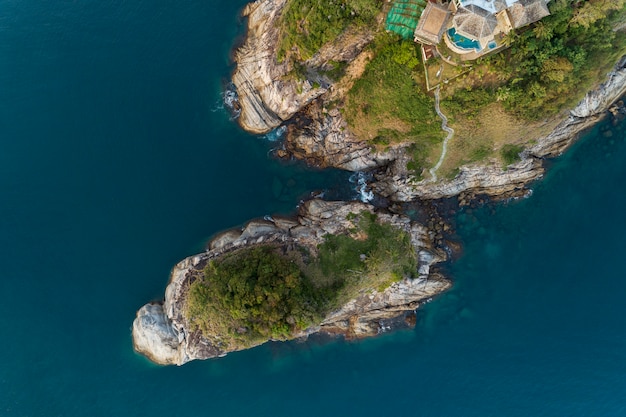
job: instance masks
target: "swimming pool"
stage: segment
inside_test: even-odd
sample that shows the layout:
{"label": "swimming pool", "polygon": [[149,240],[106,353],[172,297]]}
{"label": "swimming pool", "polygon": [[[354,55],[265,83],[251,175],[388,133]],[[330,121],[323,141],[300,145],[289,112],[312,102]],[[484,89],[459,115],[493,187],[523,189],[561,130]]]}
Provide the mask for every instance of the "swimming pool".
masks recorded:
{"label": "swimming pool", "polygon": [[449,38],[458,48],[463,49],[469,50],[473,49],[477,51],[482,50],[478,41],[467,38],[459,34],[457,34],[454,28],[450,28],[447,32]]}

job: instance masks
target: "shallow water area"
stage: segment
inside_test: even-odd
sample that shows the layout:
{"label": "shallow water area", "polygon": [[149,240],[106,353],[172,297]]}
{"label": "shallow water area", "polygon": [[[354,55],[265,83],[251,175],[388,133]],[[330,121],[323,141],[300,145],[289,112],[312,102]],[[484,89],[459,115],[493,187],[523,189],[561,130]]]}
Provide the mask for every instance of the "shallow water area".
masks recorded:
{"label": "shallow water area", "polygon": [[416,328],[357,342],[318,338],[305,342],[273,343],[215,360],[190,363],[182,367],[158,367],[132,351],[130,328],[136,309],[150,300],[162,298],[170,268],[181,259],[202,249],[209,235],[255,217],[291,213],[300,200],[316,189],[337,196],[357,196],[345,172],[312,170],[296,163],[275,161],[266,154],[277,144],[242,132],[218,106],[224,78],[230,73],[228,49],[242,28],[236,15],[245,2],[185,1],[4,2],[0,19],[0,206],[0,295],[0,329],[5,338],[0,348],[0,416],[201,416],[219,414],[230,416],[408,415],[449,416],[620,416],[626,414],[626,316],[622,296],[626,291],[625,235],[626,129],[608,121],[590,132],[535,185],[533,197],[458,214],[458,232],[464,244],[463,256],[449,270],[456,287],[419,310]]}

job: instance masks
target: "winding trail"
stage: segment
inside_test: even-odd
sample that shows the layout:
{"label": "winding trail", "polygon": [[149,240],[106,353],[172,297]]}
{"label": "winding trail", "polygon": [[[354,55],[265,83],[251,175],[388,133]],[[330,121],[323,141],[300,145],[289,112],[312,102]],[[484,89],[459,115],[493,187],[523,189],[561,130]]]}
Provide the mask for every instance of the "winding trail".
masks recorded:
{"label": "winding trail", "polygon": [[437,163],[434,167],[429,170],[431,177],[431,181],[433,182],[437,181],[437,177],[436,172],[442,164],[445,158],[447,151],[447,146],[449,141],[454,135],[454,129],[447,126],[448,120],[446,116],[441,112],[439,104],[440,104],[440,95],[439,93],[440,89],[438,85],[434,93],[435,97],[435,110],[438,115],[442,120],[441,129],[449,134],[447,136],[444,140],[442,148],[442,152],[440,157]]}

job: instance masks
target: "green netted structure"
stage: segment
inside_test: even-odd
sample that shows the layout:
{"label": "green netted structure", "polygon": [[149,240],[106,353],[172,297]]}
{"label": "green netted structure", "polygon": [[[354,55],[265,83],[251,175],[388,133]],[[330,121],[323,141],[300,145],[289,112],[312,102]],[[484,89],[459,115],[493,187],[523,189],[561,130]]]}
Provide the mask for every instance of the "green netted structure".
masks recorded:
{"label": "green netted structure", "polygon": [[420,17],[426,5],[427,1],[425,0],[395,0],[387,16],[385,26],[387,30],[398,34],[405,39],[412,39]]}

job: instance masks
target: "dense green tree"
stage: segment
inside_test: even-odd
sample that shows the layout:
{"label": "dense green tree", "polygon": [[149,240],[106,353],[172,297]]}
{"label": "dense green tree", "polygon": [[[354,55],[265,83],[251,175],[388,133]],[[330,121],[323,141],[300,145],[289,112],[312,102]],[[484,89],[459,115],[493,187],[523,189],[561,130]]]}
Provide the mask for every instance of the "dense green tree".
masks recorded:
{"label": "dense green tree", "polygon": [[548,25],[544,22],[540,21],[535,26],[533,30],[533,32],[536,38],[543,40],[550,40],[553,36],[553,29]]}

